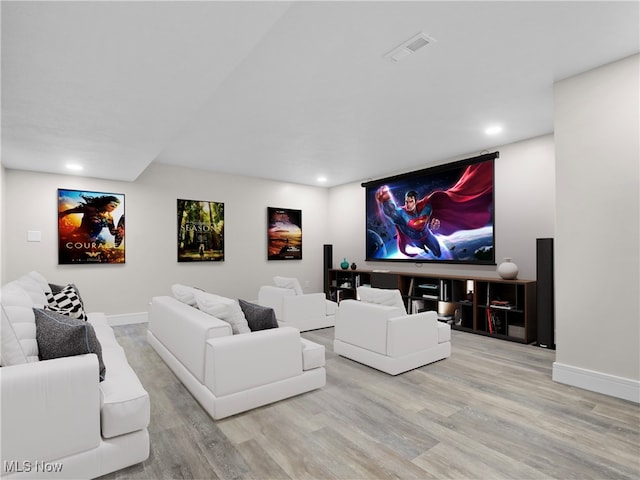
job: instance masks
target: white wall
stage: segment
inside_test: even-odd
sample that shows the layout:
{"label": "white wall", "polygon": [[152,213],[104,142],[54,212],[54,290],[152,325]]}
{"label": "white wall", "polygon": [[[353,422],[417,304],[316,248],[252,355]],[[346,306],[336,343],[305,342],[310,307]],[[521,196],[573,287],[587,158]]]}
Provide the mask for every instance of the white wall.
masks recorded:
{"label": "white wall", "polygon": [[[328,242],[327,189],[157,165],[152,165],[134,182],[116,182],[80,177],[52,175],[6,169],[4,199],[6,203],[3,241],[5,249],[2,268],[3,284],[31,270],[38,270],[52,283],[76,282],[89,311],[105,311],[108,315],[145,313],[151,296],[170,293],[170,284],[184,283],[235,298],[256,299],[259,285],[271,283],[274,275],[297,276],[306,292],[323,292],[322,245]],[[122,265],[57,265],[57,188],[124,193],[127,222],[126,247],[126,263]],[[225,262],[177,263],[177,198],[225,202]],[[302,210],[303,236],[303,260],[267,261],[267,206]],[[27,230],[42,231],[42,242],[26,242]]]}
{"label": "white wall", "polygon": [[[495,212],[496,260],[499,264],[504,257],[511,257],[519,268],[518,278],[535,280],[536,272],[535,258],[536,252],[536,238],[554,237],[555,209],[555,169],[553,136],[549,135],[498,147],[489,150],[501,152],[495,163]],[[365,190],[359,182],[331,189],[329,197],[330,224],[335,269],[345,256],[350,263],[355,262],[361,269],[387,269],[406,272],[425,272],[477,275],[497,277],[496,266],[479,266],[405,263],[391,262],[365,262]],[[478,155],[470,154],[443,161],[444,163]]]}
{"label": "white wall", "polygon": [[640,263],[639,259],[640,185],[639,56],[637,55],[557,83],[555,87],[555,125],[557,196],[557,220],[555,249],[556,267],[556,336],[557,354],[553,374],[555,380],[640,402]]}

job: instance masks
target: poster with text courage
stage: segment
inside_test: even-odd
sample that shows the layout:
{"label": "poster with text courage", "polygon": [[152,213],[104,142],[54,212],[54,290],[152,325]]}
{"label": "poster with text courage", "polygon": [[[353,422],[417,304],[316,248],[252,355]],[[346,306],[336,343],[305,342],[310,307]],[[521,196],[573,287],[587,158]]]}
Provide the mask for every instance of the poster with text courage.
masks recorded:
{"label": "poster with text courage", "polygon": [[125,194],[77,190],[58,189],[58,263],[62,265],[67,264],[114,264],[125,263]]}

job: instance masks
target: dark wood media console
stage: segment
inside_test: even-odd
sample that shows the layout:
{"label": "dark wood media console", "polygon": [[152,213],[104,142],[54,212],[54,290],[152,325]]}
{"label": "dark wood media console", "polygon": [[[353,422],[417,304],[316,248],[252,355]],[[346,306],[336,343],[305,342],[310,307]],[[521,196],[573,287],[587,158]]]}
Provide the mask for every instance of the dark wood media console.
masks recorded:
{"label": "dark wood media console", "polygon": [[532,343],[536,341],[536,282],[531,280],[505,280],[497,278],[435,274],[409,273],[369,270],[351,270],[329,269],[325,289],[326,297],[337,302],[347,298],[356,298],[357,286],[366,285],[377,288],[399,289],[404,299],[407,310],[410,314],[426,310],[436,310],[440,320],[450,323],[453,329],[470,332],[522,343]]}

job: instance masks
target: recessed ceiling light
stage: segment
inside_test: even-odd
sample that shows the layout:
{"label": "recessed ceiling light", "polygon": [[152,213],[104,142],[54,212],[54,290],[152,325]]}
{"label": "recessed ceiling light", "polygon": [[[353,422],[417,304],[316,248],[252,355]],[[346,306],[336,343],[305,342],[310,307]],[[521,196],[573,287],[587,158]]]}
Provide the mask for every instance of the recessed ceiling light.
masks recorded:
{"label": "recessed ceiling light", "polygon": [[84,169],[83,168],[82,165],[77,164],[73,163],[69,163],[65,165],[68,170],[76,171],[80,171]]}
{"label": "recessed ceiling light", "polygon": [[503,129],[502,126],[496,125],[495,126],[491,126],[487,128],[486,127],[485,134],[490,135],[495,135],[502,132]]}
{"label": "recessed ceiling light", "polygon": [[323,176],[319,176],[318,178],[317,176],[317,181],[320,183],[325,183],[327,180],[327,178]]}

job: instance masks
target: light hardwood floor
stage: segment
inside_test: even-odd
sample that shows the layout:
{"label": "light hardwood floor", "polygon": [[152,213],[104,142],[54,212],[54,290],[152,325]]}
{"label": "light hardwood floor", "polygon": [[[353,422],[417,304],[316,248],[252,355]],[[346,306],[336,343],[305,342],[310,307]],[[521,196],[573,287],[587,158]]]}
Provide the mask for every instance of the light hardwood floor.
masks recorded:
{"label": "light hardwood floor", "polygon": [[640,405],[550,381],[554,351],[456,331],[452,332],[452,357],[394,377],[333,354],[333,327],[302,334],[326,347],[327,384],[324,388],[219,421],[210,418],[145,341],[146,323],[115,327],[117,337],[151,398],[151,454],[146,462],[103,477],[103,479],[537,479],[640,479]]}

